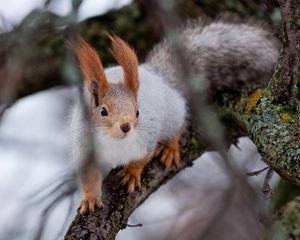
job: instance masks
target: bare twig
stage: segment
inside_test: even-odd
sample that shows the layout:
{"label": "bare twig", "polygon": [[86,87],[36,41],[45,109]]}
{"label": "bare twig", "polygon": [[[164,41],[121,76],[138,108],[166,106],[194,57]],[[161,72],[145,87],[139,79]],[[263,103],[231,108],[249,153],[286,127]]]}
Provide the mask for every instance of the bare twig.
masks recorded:
{"label": "bare twig", "polygon": [[132,224],[134,225],[130,224],[127,224],[127,227],[134,227],[132,228],[137,227],[141,227],[144,225],[141,223],[137,224]]}
{"label": "bare twig", "polygon": [[247,173],[248,176],[256,176],[260,174],[266,170],[270,168],[268,167],[266,167],[262,169],[256,171],[250,172]]}
{"label": "bare twig", "polygon": [[271,197],[271,189],[269,184],[274,172],[275,171],[271,168],[269,168],[266,174],[263,185],[262,190],[262,192],[267,200],[269,198]]}

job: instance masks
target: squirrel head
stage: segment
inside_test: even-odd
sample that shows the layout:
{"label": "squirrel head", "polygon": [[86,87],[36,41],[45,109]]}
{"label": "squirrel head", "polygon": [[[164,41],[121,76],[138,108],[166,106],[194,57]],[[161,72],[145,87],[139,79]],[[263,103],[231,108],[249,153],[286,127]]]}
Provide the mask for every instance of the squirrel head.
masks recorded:
{"label": "squirrel head", "polygon": [[100,128],[108,135],[115,138],[124,138],[133,134],[138,121],[139,113],[137,103],[137,93],[139,84],[138,75],[138,62],[137,57],[133,49],[119,37],[108,35],[108,37],[112,43],[112,47],[111,51],[114,57],[123,69],[124,75],[123,79],[118,83],[113,84],[108,82],[100,58],[96,52],[83,38],[79,36],[77,45],[75,49],[76,54],[79,61],[81,70],[83,74],[85,85],[89,93],[89,106],[91,114],[91,118],[93,125]]}

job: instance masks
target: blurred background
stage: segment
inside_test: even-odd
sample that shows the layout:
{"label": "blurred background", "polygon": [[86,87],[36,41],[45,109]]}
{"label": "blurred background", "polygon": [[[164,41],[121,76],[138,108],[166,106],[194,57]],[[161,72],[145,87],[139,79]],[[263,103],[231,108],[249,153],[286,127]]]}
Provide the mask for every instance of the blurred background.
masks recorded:
{"label": "blurred background", "polygon": [[[86,0],[82,1],[60,0],[12,0],[8,1],[0,0],[0,118],[0,204],[2,208],[0,212],[0,240],[15,239],[62,239],[75,214],[80,202],[81,194],[72,180],[72,169],[70,149],[69,122],[69,112],[76,97],[76,77],[72,75],[72,66],[68,64],[69,57],[64,45],[64,38],[69,31],[68,27],[73,26],[98,50],[106,67],[114,62],[107,50],[107,41],[102,35],[107,32],[113,32],[129,42],[136,50],[141,62],[154,45],[163,37],[162,26],[153,15],[154,9],[144,0]],[[208,239],[283,239],[279,228],[273,226],[276,221],[275,213],[287,201],[295,195],[295,188],[274,174],[270,182],[272,195],[268,198],[261,192],[266,172],[253,176],[247,176],[247,172],[255,171],[265,167],[254,145],[247,137],[243,137],[229,149],[230,158],[236,163],[237,168],[253,188],[253,197],[245,199],[237,190],[233,190],[229,200],[225,195],[230,177],[219,163],[221,157],[215,152],[206,153],[194,162],[193,166],[184,170],[153,194],[133,213],[128,222],[130,224],[142,223],[142,227],[129,227],[119,232],[117,239],[199,239],[199,232],[210,230]],[[180,2],[180,17],[184,19],[203,17],[214,18],[225,12],[233,12],[243,17],[252,17],[266,21],[280,37],[280,9],[276,0],[185,0]],[[66,189],[71,189],[68,194],[64,194]]]}

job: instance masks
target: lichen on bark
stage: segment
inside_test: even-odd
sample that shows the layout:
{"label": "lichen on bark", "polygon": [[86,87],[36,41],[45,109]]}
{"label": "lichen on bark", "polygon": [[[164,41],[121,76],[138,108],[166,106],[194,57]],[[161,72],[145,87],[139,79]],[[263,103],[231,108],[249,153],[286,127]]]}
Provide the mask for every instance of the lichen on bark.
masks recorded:
{"label": "lichen on bark", "polygon": [[[252,109],[251,114],[242,114],[240,117],[246,125],[249,136],[256,145],[258,150],[262,156],[262,160],[268,164],[272,168],[285,178],[292,181],[300,186],[300,129],[298,115],[297,113],[289,112],[287,113],[289,106],[282,105],[274,103],[271,95],[268,91],[259,101],[256,105],[256,107]],[[288,116],[288,119],[284,118],[281,116]]]}

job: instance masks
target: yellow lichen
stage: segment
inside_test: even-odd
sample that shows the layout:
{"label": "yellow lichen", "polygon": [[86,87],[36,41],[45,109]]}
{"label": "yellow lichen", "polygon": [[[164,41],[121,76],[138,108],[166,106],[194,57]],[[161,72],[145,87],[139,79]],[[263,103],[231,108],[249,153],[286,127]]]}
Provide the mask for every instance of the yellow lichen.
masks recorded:
{"label": "yellow lichen", "polygon": [[245,110],[245,114],[249,115],[252,110],[256,105],[259,100],[263,97],[264,91],[260,89],[259,89],[255,91],[251,96],[246,106]]}
{"label": "yellow lichen", "polygon": [[288,121],[292,120],[291,116],[287,113],[282,113],[280,116],[280,118],[284,121]]}

